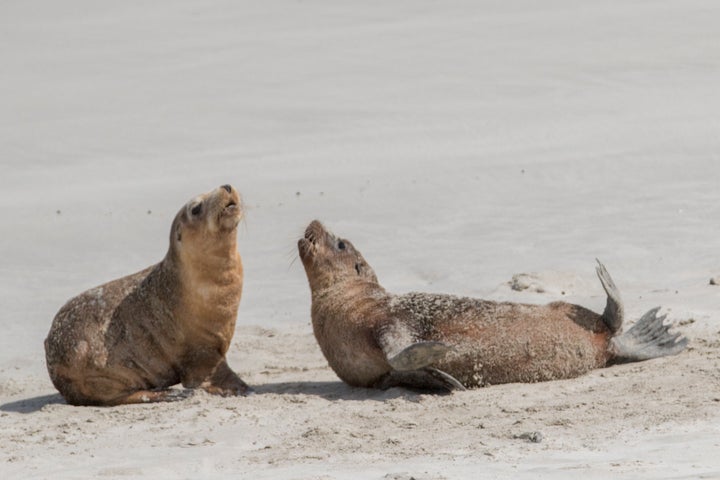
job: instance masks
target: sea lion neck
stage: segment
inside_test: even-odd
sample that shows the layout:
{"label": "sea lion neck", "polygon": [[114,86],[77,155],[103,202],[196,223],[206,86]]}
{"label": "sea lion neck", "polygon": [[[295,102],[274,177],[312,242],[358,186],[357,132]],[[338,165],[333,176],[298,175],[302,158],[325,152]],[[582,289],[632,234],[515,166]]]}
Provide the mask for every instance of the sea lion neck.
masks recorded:
{"label": "sea lion neck", "polygon": [[348,279],[323,279],[324,281],[317,280],[311,283],[311,292],[313,301],[317,301],[329,298],[333,298],[352,297],[357,295],[361,295],[374,298],[386,297],[390,298],[390,294],[378,283],[374,281],[362,278],[352,278]]}
{"label": "sea lion neck", "polygon": [[216,233],[213,239],[202,252],[201,257],[205,260],[211,263],[219,263],[239,257],[238,251],[237,232],[235,228],[231,231],[221,231]]}
{"label": "sea lion neck", "polygon": [[171,238],[170,244],[167,252],[166,257],[173,258],[186,257],[201,262],[205,260],[221,262],[224,259],[233,258],[238,255],[237,228],[229,231],[220,231],[212,233],[206,238],[193,241],[194,247],[185,247],[182,243],[184,239],[175,240]]}

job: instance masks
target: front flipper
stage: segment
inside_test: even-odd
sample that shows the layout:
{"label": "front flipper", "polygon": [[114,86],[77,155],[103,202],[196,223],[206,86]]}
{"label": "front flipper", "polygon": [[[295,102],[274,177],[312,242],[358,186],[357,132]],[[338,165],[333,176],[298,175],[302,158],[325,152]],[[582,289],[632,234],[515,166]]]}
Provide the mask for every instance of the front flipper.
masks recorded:
{"label": "front flipper", "polygon": [[388,356],[388,362],[396,371],[410,371],[419,369],[427,366],[443,358],[452,348],[440,342],[422,342],[411,344],[392,356]]}
{"label": "front flipper", "polygon": [[434,377],[446,387],[449,391],[455,390],[459,390],[463,391],[468,390],[461,382],[451,375],[441,370],[431,367],[426,368],[430,375]]}
{"label": "front flipper", "polygon": [[388,362],[395,371],[411,371],[420,369],[428,366],[443,358],[452,348],[442,343],[434,341],[419,341],[419,336],[412,326],[398,319],[394,319],[385,324],[377,332],[376,340],[385,355]]}
{"label": "front flipper", "polygon": [[456,390],[463,391],[467,389],[456,379],[450,375],[440,370],[429,367],[423,369],[408,371],[392,371],[384,375],[374,386],[383,390],[395,387],[401,387],[419,390],[425,390],[434,391],[441,390],[449,392]]}
{"label": "front flipper", "polygon": [[430,366],[445,358],[452,347],[438,341],[419,341],[417,333],[413,327],[402,321],[396,319],[387,323],[378,331],[377,341],[384,353],[389,364],[393,370],[382,376],[375,384],[376,388],[386,389],[397,386],[423,390],[465,390],[464,386],[455,378],[445,372]]}
{"label": "front flipper", "polygon": [[211,394],[225,396],[246,396],[254,392],[228,365],[224,358],[216,367],[208,379],[199,386]]}
{"label": "front flipper", "polygon": [[134,404],[165,402],[171,402],[180,401],[189,398],[194,393],[189,389],[177,390],[179,389],[165,389],[163,390],[142,390],[133,392],[125,396],[122,396],[107,403],[109,405]]}

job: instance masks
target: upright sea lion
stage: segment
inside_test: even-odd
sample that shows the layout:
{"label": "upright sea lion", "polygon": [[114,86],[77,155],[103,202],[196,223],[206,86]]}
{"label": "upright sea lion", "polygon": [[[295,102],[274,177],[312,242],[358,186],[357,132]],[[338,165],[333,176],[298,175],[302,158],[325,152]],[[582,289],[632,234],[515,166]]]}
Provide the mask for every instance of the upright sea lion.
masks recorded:
{"label": "upright sea lion", "polygon": [[305,268],[312,295],[312,319],[314,334],[330,366],[342,380],[353,386],[387,388],[393,386],[423,388],[458,389],[513,382],[535,382],[576,377],[593,369],[616,363],[638,361],[678,353],[686,347],[687,339],[669,331],[657,309],[650,310],[627,332],[620,334],[624,316],[623,307],[618,290],[604,266],[600,263],[596,271],[608,297],[605,311],[600,315],[580,306],[562,302],[539,305],[498,302],[447,295],[420,293],[392,295],[380,285],[373,270],[350,241],[335,236],[314,220],[298,243],[299,254]]}
{"label": "upright sea lion", "polygon": [[200,387],[211,393],[223,395],[244,395],[249,388],[228,366],[225,356],[232,338],[243,285],[243,267],[237,248],[237,226],[243,215],[239,193],[228,184],[212,191],[194,198],[181,208],[172,224],[169,249],[163,261],[135,274],[118,279],[87,291],[67,302],[56,315],[45,343],[47,367],[52,381],[68,403],[75,405],[112,405],[173,400],[183,395],[176,390],[167,389],[180,382],[186,388]]}

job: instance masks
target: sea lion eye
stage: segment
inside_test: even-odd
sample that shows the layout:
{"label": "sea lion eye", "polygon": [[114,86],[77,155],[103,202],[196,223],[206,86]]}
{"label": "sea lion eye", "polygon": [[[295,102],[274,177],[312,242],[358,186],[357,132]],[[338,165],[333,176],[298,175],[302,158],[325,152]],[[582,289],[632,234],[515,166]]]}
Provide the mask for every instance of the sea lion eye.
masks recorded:
{"label": "sea lion eye", "polygon": [[337,245],[338,249],[343,250],[347,247],[346,246],[345,243],[341,240],[340,240]]}
{"label": "sea lion eye", "polygon": [[199,203],[191,209],[191,211],[192,215],[196,216],[200,214],[202,210],[202,205],[203,204]]}

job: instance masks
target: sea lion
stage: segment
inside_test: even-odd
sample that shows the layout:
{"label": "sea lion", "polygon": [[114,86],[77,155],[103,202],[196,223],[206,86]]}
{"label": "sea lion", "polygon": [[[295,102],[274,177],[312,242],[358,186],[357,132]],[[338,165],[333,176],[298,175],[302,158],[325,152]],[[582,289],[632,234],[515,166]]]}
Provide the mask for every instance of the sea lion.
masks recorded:
{"label": "sea lion", "polygon": [[68,301],[55,316],[45,344],[47,366],[52,382],[68,403],[75,405],[113,405],[174,400],[186,396],[188,391],[167,389],[178,383],[189,389],[200,387],[213,394],[240,395],[248,393],[249,388],[228,366],[225,356],[232,338],[243,285],[243,267],[237,248],[237,226],[243,215],[240,194],[228,184],[194,198],[177,212],[171,227],[169,250],[162,261],[139,272],[91,289]]}
{"label": "sea lion", "polygon": [[422,293],[390,294],[380,285],[373,270],[349,240],[333,236],[319,221],[313,221],[298,242],[299,254],[306,272],[312,296],[312,323],[315,336],[330,366],[342,380],[353,386],[385,388],[399,386],[423,389],[460,389],[512,382],[535,382],[576,377],[593,369],[616,363],[637,361],[679,353],[687,344],[687,339],[669,331],[657,309],[650,310],[628,332],[620,333],[624,317],[623,306],[618,290],[604,266],[598,262],[597,273],[607,296],[607,305],[601,315],[580,306],[562,302],[538,305],[491,301],[447,295]]}

